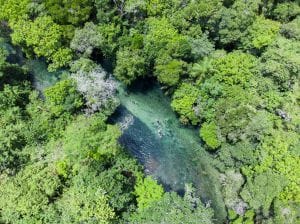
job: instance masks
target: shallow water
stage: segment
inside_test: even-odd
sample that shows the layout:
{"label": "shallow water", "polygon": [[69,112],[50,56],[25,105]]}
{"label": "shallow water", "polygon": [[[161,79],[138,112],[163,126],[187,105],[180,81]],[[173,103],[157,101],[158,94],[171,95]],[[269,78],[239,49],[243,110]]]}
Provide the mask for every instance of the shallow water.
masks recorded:
{"label": "shallow water", "polygon": [[51,72],[50,73],[47,69],[47,65],[44,61],[40,60],[27,60],[25,64],[29,71],[32,76],[32,79],[34,87],[41,92],[46,88],[51,86],[58,82],[63,74],[63,71]]}
{"label": "shallow water", "polygon": [[202,147],[198,134],[198,130],[190,127],[186,127],[181,124],[170,106],[170,99],[163,94],[158,84],[147,85],[145,82],[135,86],[129,90],[122,86],[119,89],[119,97],[122,104],[114,115],[114,119],[122,126],[123,134],[120,139],[120,143],[135,157],[144,165],[146,173],[155,177],[168,190],[172,190],[183,193],[185,183],[192,183],[197,189],[203,200],[207,203],[210,201],[217,214],[216,219],[223,220],[225,214],[224,205],[221,195],[217,172],[210,164],[211,158]]}
{"label": "shallow water", "polygon": [[179,123],[177,118],[169,106],[170,103],[168,99],[162,92],[157,85],[152,88],[132,91],[128,92],[120,88],[119,95],[122,106],[117,111],[121,120],[125,117],[131,117],[131,124],[129,124],[127,129],[123,130],[123,134],[120,139],[121,144],[131,152],[145,167],[145,172],[154,176],[170,190],[179,191],[183,191],[185,183],[192,183],[197,175],[193,164],[191,152],[194,150],[200,150],[200,139],[197,135],[197,131],[192,129],[185,128]]}

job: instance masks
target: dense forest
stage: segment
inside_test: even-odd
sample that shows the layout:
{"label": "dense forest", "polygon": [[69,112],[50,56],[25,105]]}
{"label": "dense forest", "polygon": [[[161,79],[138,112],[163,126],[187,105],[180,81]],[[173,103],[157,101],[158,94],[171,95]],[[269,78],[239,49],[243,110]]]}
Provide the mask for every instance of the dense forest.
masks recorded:
{"label": "dense forest", "polygon": [[[0,224],[77,223],[195,224],[226,223],[241,224],[262,223],[291,224],[300,223],[300,5],[299,1],[287,0],[0,0]],[[195,186],[187,182],[184,193],[168,191],[154,178],[145,174],[141,165],[118,143],[123,131],[119,126],[108,121],[120,103],[116,94],[119,82],[128,86],[156,79],[166,96],[171,99],[171,106],[182,124],[199,130],[199,141],[211,157],[212,165],[218,170],[223,200],[226,207],[227,217],[220,221],[210,204],[203,201]],[[41,91],[35,87],[27,61],[36,59],[46,61],[49,72],[62,72],[61,80]]]}

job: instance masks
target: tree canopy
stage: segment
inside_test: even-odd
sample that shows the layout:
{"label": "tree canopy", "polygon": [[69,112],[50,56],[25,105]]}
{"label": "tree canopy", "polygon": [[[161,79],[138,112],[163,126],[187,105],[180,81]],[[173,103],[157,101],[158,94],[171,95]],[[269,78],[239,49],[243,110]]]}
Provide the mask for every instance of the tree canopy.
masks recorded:
{"label": "tree canopy", "polygon": [[[284,0],[185,0],[111,0],[0,0],[0,223],[195,223],[214,223],[215,218],[207,200],[197,194],[202,191],[187,185],[182,197],[174,192],[166,192],[160,182],[144,174],[142,168],[121,146],[118,141],[123,132],[111,120],[120,103],[117,94],[119,89],[118,82],[124,83],[130,92],[138,82],[151,86],[154,79],[170,100],[170,105],[182,124],[197,130],[199,141],[217,171],[229,223],[295,223],[299,220],[300,188],[299,154],[300,118],[300,1]],[[42,91],[37,87],[36,73],[42,77],[37,68],[33,71],[28,64],[33,60],[45,62],[54,82]],[[192,147],[187,152],[195,155],[194,165],[199,152]],[[197,167],[202,176],[204,171]]]}

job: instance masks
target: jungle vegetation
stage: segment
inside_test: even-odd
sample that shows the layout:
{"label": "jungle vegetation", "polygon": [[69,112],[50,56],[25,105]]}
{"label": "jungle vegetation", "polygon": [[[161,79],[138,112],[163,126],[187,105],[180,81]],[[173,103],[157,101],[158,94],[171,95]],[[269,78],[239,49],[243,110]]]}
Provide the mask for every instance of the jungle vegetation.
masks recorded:
{"label": "jungle vegetation", "polygon": [[[171,106],[183,124],[199,127],[199,137],[214,160],[214,166],[218,169],[229,223],[298,223],[300,215],[300,57],[300,3],[295,0],[79,0],[0,0],[0,178],[0,223],[155,223],[214,223],[213,210],[202,203],[192,186],[187,185],[183,198],[174,192],[166,192],[152,177],[143,175],[143,168],[117,143],[121,132],[117,126],[109,124],[107,120],[119,104],[115,94],[116,88],[113,80],[102,67],[108,68],[115,78],[127,85],[149,78],[155,78],[172,101]],[[16,60],[16,53],[7,48],[7,42],[23,52],[24,59],[39,58],[47,62],[49,71],[64,69],[66,78],[41,92],[34,89],[29,72],[22,60]]]}

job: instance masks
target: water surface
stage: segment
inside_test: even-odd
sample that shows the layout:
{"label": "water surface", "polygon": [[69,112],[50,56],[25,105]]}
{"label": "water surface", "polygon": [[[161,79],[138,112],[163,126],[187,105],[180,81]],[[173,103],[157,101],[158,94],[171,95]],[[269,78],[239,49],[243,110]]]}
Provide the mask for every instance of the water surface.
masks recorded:
{"label": "water surface", "polygon": [[213,160],[203,148],[197,130],[191,127],[183,126],[176,115],[172,110],[170,106],[170,100],[162,91],[159,85],[155,83],[148,84],[149,81],[143,81],[127,90],[124,86],[120,86],[118,94],[121,104],[113,118],[122,126],[123,134],[120,139],[120,143],[135,157],[144,165],[146,173],[155,177],[168,190],[172,190],[183,193],[185,183],[192,183],[197,189],[204,202],[210,203],[215,210],[217,219],[222,221],[226,214],[224,208],[224,204],[221,196],[218,173],[209,163]]}

